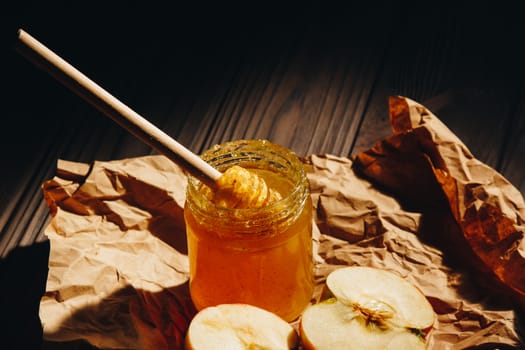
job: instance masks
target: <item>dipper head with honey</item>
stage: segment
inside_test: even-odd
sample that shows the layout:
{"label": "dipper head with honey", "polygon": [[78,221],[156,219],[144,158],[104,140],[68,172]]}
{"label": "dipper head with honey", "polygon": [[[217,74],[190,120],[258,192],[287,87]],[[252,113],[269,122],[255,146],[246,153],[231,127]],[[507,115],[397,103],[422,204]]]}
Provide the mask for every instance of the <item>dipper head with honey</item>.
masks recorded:
{"label": "dipper head with honey", "polygon": [[208,199],[215,204],[222,207],[235,209],[248,208],[259,208],[275,202],[281,199],[281,194],[274,189],[270,188],[263,179],[256,174],[238,165],[233,165],[224,172],[218,179],[213,190],[209,188],[204,189],[203,191]]}

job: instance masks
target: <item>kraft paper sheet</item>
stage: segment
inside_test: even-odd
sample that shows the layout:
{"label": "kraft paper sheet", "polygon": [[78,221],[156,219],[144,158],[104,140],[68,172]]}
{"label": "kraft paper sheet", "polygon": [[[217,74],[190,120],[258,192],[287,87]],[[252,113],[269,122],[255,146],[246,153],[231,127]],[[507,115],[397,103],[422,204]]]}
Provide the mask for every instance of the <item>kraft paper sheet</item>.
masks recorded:
{"label": "kraft paper sheet", "polygon": [[[352,159],[330,155],[312,155],[303,160],[307,168],[315,210],[314,235],[314,252],[316,283],[314,302],[322,296],[326,274],[333,270],[348,265],[374,266],[395,272],[421,289],[431,303],[437,315],[436,324],[428,339],[429,349],[523,348],[523,308],[525,297],[525,203],[521,194],[501,175],[475,158],[461,141],[424,106],[403,97],[393,97],[389,100],[393,135]],[[46,294],[41,298],[40,313],[45,339],[55,341],[83,339],[100,348],[119,349],[182,349],[184,332],[195,312],[188,294],[188,264],[183,215],[186,181],[185,173],[165,157],[156,155],[88,164],[59,160],[56,177],[43,184],[43,191],[53,219],[45,231],[51,246]]]}

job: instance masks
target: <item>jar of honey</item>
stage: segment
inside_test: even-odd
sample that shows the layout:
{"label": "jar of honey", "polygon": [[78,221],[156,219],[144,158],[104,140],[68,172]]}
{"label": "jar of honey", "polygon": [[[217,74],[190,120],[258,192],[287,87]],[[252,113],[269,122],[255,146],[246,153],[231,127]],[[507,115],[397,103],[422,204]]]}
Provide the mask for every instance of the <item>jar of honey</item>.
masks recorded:
{"label": "jar of honey", "polygon": [[287,321],[292,321],[298,317],[310,301],[313,291],[312,228],[312,206],[306,174],[301,162],[290,150],[265,140],[238,140],[215,146],[203,153],[202,158],[222,172],[235,164],[257,174],[273,190],[279,192],[281,199],[260,208],[231,209],[219,206],[213,203],[204,195],[203,186],[196,178],[189,177],[184,215],[186,224],[190,273],[190,295],[197,309],[225,303],[245,303],[257,306],[273,312]]}

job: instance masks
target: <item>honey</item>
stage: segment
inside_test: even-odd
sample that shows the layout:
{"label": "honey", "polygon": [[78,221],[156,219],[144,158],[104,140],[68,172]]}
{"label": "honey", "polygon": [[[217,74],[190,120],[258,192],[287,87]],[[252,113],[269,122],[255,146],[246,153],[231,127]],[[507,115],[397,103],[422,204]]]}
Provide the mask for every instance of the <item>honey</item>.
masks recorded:
{"label": "honey", "polygon": [[294,154],[287,149],[263,140],[239,140],[216,146],[202,154],[204,159],[221,171],[237,164],[261,177],[273,191],[279,192],[280,199],[260,208],[233,209],[220,206],[209,200],[197,179],[189,177],[185,213],[190,269],[190,295],[197,309],[225,303],[246,303],[266,309],[289,321],[295,320],[309,303],[313,292],[312,229],[312,207],[306,175],[301,163]]}

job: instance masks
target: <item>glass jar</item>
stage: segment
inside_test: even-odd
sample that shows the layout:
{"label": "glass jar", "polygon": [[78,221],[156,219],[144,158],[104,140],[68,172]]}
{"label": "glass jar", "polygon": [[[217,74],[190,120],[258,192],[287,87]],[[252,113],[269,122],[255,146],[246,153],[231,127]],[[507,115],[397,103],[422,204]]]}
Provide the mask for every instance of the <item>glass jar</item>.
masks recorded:
{"label": "glass jar", "polygon": [[234,164],[251,170],[263,178],[270,187],[280,192],[283,198],[265,207],[248,209],[232,209],[216,206],[203,193],[201,183],[195,178],[189,177],[184,215],[186,224],[190,270],[190,295],[197,309],[224,303],[246,303],[266,309],[289,321],[296,319],[310,302],[314,288],[312,249],[312,207],[308,181],[302,163],[290,150],[265,140],[238,140],[214,146],[202,155],[203,159],[222,172]]}

